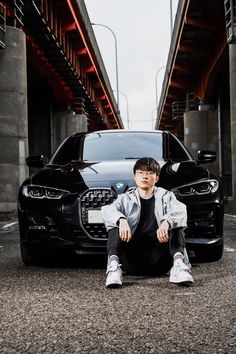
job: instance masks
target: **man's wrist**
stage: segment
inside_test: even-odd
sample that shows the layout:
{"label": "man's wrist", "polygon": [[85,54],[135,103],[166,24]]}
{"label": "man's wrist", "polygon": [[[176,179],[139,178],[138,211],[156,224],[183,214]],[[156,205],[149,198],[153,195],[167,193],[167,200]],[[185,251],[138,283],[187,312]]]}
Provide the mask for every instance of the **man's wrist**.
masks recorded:
{"label": "man's wrist", "polygon": [[170,228],[170,222],[169,224],[168,220],[164,219],[161,221],[161,225],[164,221],[165,222],[167,223],[169,228]]}
{"label": "man's wrist", "polygon": [[126,220],[126,218],[125,217],[121,217],[120,219],[119,217],[119,223],[120,221],[121,220]]}
{"label": "man's wrist", "polygon": [[120,217],[117,222],[117,225],[119,225],[121,220],[124,219],[122,220],[126,220],[126,218],[124,217]]}

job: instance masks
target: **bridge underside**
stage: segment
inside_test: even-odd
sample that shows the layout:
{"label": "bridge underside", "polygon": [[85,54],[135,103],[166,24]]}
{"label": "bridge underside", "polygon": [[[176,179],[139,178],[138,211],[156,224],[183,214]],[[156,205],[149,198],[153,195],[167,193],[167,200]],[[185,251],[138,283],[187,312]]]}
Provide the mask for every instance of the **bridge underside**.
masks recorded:
{"label": "bridge underside", "polygon": [[167,65],[163,89],[160,101],[157,127],[161,129],[168,129],[176,132],[180,135],[183,135],[183,112],[190,107],[192,110],[197,109],[199,103],[207,102],[211,104],[217,104],[217,92],[219,84],[224,77],[228,80],[228,47],[226,35],[224,16],[224,2],[211,0],[208,1],[201,0],[197,1],[182,1],[179,6]]}
{"label": "bridge underside", "polygon": [[45,1],[25,2],[24,27],[26,28],[28,55],[29,62],[40,75],[47,79],[49,85],[52,91],[56,106],[63,109],[68,108],[72,109],[77,113],[84,113],[88,116],[90,130],[98,129],[105,126],[116,128],[121,128],[121,123],[116,111],[116,105],[110,84],[98,50],[91,26],[88,19],[86,9],[79,7],[77,1],[59,1],[55,2],[49,0]]}
{"label": "bridge underside", "polygon": [[204,1],[184,0],[179,2],[175,23],[160,100],[156,124],[156,129],[167,129],[177,134],[184,142],[196,159],[199,149],[212,150],[217,152],[216,162],[208,166],[209,170],[218,176],[222,182],[225,199],[225,207],[228,212],[236,213],[236,147],[234,137],[236,133],[236,111],[234,107],[236,98],[236,78],[234,74],[236,70],[235,28],[236,18],[230,18],[236,12],[231,7],[232,2],[225,0],[216,1],[212,0]]}
{"label": "bridge underside", "polygon": [[110,128],[115,129],[123,128],[115,99],[85,6],[83,1],[71,0],[13,0],[1,0],[0,5],[0,149],[6,153],[0,155],[0,212],[11,212],[16,210],[16,202],[19,185],[27,177],[29,172],[24,159],[29,155],[43,154],[49,157],[65,137],[74,132],[91,131]]}

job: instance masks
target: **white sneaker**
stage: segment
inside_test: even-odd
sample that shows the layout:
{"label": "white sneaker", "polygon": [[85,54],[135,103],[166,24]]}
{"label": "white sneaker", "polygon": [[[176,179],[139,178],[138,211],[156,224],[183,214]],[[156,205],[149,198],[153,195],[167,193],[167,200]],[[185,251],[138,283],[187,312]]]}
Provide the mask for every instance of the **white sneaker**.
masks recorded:
{"label": "white sneaker", "polygon": [[114,260],[115,261],[111,261],[107,268],[107,273],[106,271],[107,276],[106,281],[106,287],[108,288],[112,288],[121,287],[122,283],[122,271],[118,262]]}
{"label": "white sneaker", "polygon": [[173,266],[171,269],[170,273],[170,277],[169,281],[172,283],[183,285],[191,285],[193,282],[193,276],[192,278],[190,267],[185,264],[181,259],[179,259],[175,261]]}
{"label": "white sneaker", "polygon": [[183,261],[189,268],[190,270],[192,268],[191,264],[189,260],[188,254],[186,248],[184,248],[184,257]]}

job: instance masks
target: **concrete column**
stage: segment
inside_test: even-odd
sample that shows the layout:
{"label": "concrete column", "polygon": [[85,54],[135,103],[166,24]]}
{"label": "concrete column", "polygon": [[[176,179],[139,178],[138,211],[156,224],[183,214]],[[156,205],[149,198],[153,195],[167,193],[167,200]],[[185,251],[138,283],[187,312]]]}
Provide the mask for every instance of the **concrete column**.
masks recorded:
{"label": "concrete column", "polygon": [[0,216],[4,213],[14,213],[16,209],[17,194],[20,183],[27,177],[28,170],[25,164],[25,158],[28,154],[28,136],[27,113],[27,85],[26,62],[26,41],[24,32],[19,29],[12,27],[7,27],[5,39],[6,39],[6,47],[0,50]]}
{"label": "concrete column", "polygon": [[231,138],[231,144],[232,178],[232,192],[231,209],[233,214],[236,214],[236,137],[236,82],[236,45],[234,44],[229,44],[229,62],[230,96],[230,116]]}
{"label": "concrete column", "polygon": [[[42,154],[50,158],[51,152],[51,130],[52,108],[52,100],[50,91],[48,86],[46,82],[41,82],[40,85],[36,84],[36,79],[32,79],[29,74],[28,79],[28,122],[29,144],[29,155],[37,155]],[[32,82],[34,83],[32,86]]]}
{"label": "concrete column", "polygon": [[52,130],[53,131],[52,142],[53,149],[55,150],[62,141],[68,136],[74,133],[81,132],[86,132],[88,131],[87,124],[87,116],[84,114],[76,114],[73,112],[56,112],[53,114],[52,125],[53,125]]}
{"label": "concrete column", "polygon": [[217,152],[217,157],[216,162],[208,164],[203,164],[213,173],[219,176],[219,146],[218,123],[218,116],[217,111],[189,111],[184,113],[184,142],[186,146],[192,154],[195,159],[197,159],[197,152],[200,150],[209,150]]}

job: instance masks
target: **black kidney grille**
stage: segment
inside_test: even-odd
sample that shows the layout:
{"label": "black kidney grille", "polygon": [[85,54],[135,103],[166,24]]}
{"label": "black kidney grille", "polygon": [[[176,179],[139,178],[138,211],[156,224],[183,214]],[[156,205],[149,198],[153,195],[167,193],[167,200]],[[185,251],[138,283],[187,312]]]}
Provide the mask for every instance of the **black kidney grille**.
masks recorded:
{"label": "black kidney grille", "polygon": [[107,233],[104,225],[102,224],[91,224],[93,225],[85,224],[84,227],[89,235],[91,237],[97,239],[106,239],[107,237]]}
{"label": "black kidney grille", "polygon": [[107,239],[107,233],[104,224],[94,224],[88,223],[88,210],[100,210],[102,206],[112,203],[117,197],[113,191],[109,189],[89,189],[88,191],[84,192],[80,198],[80,210],[81,216],[82,226],[89,237],[96,239]]}

